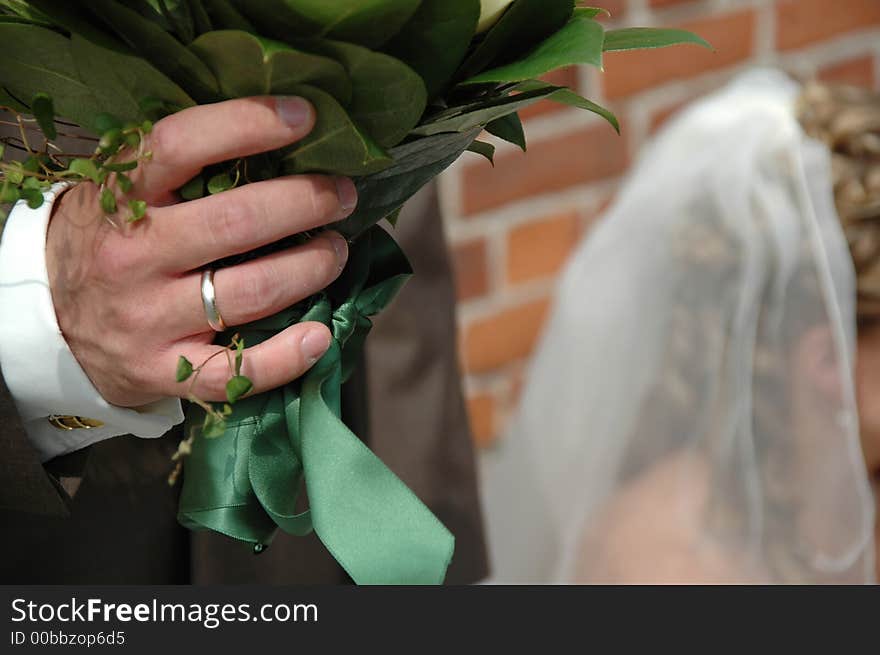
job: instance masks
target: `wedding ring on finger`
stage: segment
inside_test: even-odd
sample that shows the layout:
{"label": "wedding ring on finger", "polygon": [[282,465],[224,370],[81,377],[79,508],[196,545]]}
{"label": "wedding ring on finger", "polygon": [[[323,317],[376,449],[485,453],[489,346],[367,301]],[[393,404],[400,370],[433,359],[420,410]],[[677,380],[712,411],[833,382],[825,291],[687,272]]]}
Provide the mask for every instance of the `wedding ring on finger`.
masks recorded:
{"label": "wedding ring on finger", "polygon": [[201,279],[201,293],[203,305],[207,321],[210,328],[216,332],[224,332],[227,328],[217,306],[214,282],[214,270],[207,269],[202,272]]}

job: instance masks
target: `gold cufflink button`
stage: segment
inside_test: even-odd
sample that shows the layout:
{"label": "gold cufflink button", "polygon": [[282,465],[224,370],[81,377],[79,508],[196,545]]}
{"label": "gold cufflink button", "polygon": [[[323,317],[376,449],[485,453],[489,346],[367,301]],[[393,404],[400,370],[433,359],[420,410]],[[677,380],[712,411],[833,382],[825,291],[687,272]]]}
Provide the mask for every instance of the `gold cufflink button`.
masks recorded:
{"label": "gold cufflink button", "polygon": [[69,431],[79,429],[90,429],[103,427],[104,423],[100,421],[83,417],[68,415],[51,415],[48,419],[51,425],[59,429]]}

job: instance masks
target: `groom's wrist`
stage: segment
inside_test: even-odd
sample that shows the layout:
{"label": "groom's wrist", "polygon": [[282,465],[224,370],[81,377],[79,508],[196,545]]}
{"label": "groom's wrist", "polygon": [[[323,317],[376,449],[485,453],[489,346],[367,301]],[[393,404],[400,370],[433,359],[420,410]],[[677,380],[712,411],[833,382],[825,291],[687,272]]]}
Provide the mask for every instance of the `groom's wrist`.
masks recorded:
{"label": "groom's wrist", "polygon": [[15,207],[8,218],[0,243],[0,368],[29,437],[44,461],[79,449],[101,440],[130,432],[145,437],[158,437],[183,419],[179,401],[172,399],[153,404],[140,411],[114,407],[99,395],[71,352],[57,323],[46,271],[45,248],[47,230],[54,204],[65,188],[59,185],[46,195],[46,202],[38,209],[31,209],[21,202]]}

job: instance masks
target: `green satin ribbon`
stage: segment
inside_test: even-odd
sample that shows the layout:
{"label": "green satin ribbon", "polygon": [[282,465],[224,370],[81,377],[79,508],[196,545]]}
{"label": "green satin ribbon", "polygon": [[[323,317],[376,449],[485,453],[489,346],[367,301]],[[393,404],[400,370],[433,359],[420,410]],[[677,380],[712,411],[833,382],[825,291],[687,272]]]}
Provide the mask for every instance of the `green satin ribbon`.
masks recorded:
{"label": "green satin ribbon", "polygon": [[[409,263],[393,239],[379,227],[373,227],[352,245],[348,264],[339,281],[306,304],[237,330],[250,347],[298,321],[320,321],[331,327],[333,338],[329,352],[301,379],[283,388],[238,401],[223,436],[212,439],[197,437],[185,465],[178,520],[189,529],[209,529],[258,546],[268,544],[278,529],[293,535],[306,535],[312,530],[357,584],[442,584],[454,549],[454,537],[402,481],[341,421],[341,387],[357,362],[371,325],[370,317],[384,309],[411,274]],[[188,426],[201,425],[204,411],[193,404],[187,416]],[[310,509],[297,513],[297,498],[304,486]]]}

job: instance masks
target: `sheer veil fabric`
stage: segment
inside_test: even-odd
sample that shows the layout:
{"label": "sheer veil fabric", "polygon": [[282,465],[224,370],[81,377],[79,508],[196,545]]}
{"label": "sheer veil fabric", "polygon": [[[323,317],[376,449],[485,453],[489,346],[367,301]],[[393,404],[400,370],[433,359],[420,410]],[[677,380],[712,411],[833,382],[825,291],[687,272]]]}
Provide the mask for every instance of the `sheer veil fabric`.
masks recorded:
{"label": "sheer veil fabric", "polygon": [[532,364],[519,411],[507,436],[483,460],[484,495],[494,582],[709,583],[807,583],[874,581],[873,500],[860,448],[852,369],[855,349],[855,282],[852,261],[834,208],[828,149],[804,135],[794,115],[800,87],[780,72],[761,70],[744,74],[721,91],[686,110],[646,148],[614,204],[574,254],[565,273],[548,326]]}

